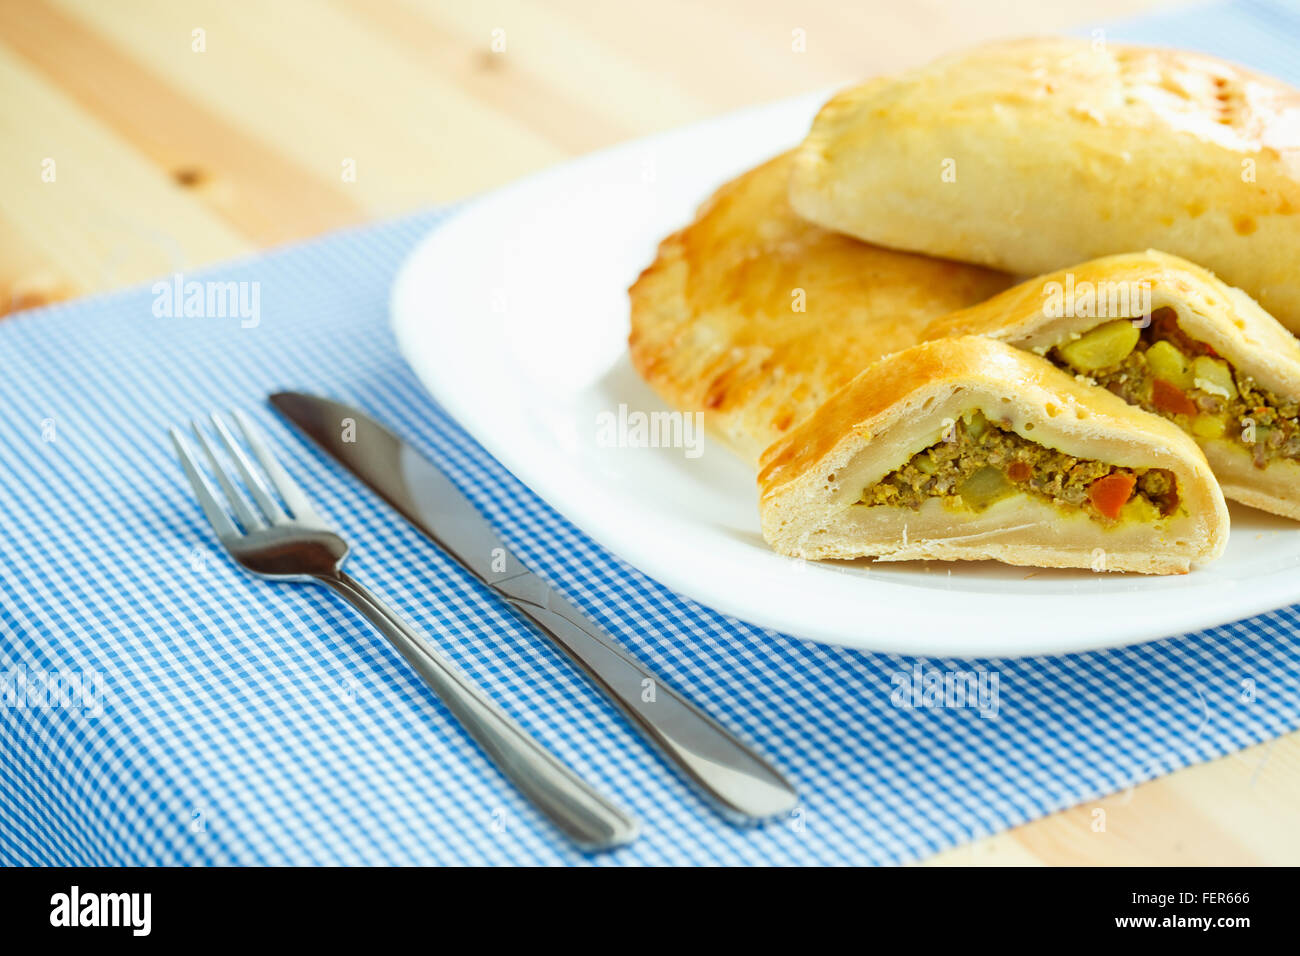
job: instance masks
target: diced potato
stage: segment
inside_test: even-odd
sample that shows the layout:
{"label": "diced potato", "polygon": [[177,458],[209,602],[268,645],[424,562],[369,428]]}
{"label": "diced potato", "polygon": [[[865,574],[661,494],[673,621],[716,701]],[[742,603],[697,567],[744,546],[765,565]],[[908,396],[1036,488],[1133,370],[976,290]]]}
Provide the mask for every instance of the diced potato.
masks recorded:
{"label": "diced potato", "polygon": [[984,432],[987,426],[987,421],[982,412],[978,409],[974,409],[963,413],[962,418],[966,426],[967,433],[974,439],[978,439]]}
{"label": "diced potato", "polygon": [[936,466],[932,458],[927,454],[920,454],[914,459],[914,463],[918,470],[925,474],[929,475],[934,474],[936,470]]}
{"label": "diced potato", "polygon": [[1182,389],[1191,388],[1194,384],[1191,364],[1176,346],[1166,340],[1159,340],[1151,345],[1146,352],[1147,363],[1152,375]]}
{"label": "diced potato", "polygon": [[1060,347],[1061,356],[1073,367],[1082,373],[1115,366],[1131,353],[1140,336],[1140,331],[1130,320],[1116,320],[1096,327],[1078,339]]}
{"label": "diced potato", "polygon": [[984,466],[974,473],[959,486],[958,491],[966,505],[975,510],[981,510],[1012,493],[1015,489],[998,468],[991,466]]}
{"label": "diced potato", "polygon": [[1191,423],[1191,430],[1198,437],[1210,439],[1222,437],[1226,430],[1226,422],[1224,418],[1207,414],[1198,414]]}
{"label": "diced potato", "polygon": [[1214,395],[1230,400],[1238,396],[1231,369],[1226,362],[1202,355],[1196,358],[1193,363],[1193,378],[1195,387]]}
{"label": "diced potato", "polygon": [[1158,508],[1144,497],[1134,494],[1123,506],[1120,512],[1120,521],[1153,522],[1159,520],[1161,516]]}

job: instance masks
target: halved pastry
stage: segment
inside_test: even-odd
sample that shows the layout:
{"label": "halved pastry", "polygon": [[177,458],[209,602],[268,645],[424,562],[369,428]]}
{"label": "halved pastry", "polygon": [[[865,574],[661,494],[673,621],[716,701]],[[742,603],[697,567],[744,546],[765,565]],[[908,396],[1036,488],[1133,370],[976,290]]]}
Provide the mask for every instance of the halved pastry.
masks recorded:
{"label": "halved pastry", "polygon": [[793,208],[811,221],[873,243],[1034,275],[1100,256],[1151,247],[1187,257],[1248,292],[1293,332],[1300,326],[1300,92],[1274,79],[1203,54],[1060,38],[1043,38],[994,43],[840,93],[824,106],[798,153],[791,183]]}
{"label": "halved pastry", "polygon": [[1011,277],[979,268],[878,248],[814,226],[794,215],[787,198],[791,154],[782,155],[724,185],[705,203],[692,224],[661,242],[656,259],[631,288],[630,356],[637,371],[662,398],[678,409],[702,412],[707,430],[752,463],[764,448],[813,411],[832,392],[881,355],[916,344],[923,328],[934,318],[982,300],[1012,284]]}
{"label": "halved pastry", "polygon": [[759,482],[763,535],[777,552],[803,558],[994,559],[1008,564],[1177,574],[1222,554],[1230,524],[1223,498],[1200,449],[1182,431],[1103,390],[1082,384],[1040,357],[986,338],[961,337],[928,342],[881,359],[829,399],[811,418],[765,452]]}
{"label": "halved pastry", "polygon": [[1192,435],[1205,452],[1226,497],[1280,515],[1300,520],[1300,342],[1241,290],[1233,289],[1193,263],[1155,251],[1103,258],[1029,280],[981,304],[936,320],[925,333],[926,338],[971,334],[985,335],[1045,356],[1056,365],[1117,394],[1127,402],[1167,418]]}

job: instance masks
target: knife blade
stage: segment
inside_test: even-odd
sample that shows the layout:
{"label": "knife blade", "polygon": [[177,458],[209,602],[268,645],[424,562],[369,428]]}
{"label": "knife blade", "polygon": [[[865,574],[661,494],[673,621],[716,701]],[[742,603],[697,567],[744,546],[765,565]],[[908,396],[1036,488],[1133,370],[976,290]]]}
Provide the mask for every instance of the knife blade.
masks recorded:
{"label": "knife blade", "polygon": [[483,515],[440,468],[402,438],[360,410],[326,398],[298,392],[277,392],[268,397],[272,405],[302,432],[384,500],[440,548],[528,619],[600,688],[641,733],[724,816],[736,822],[753,822],[791,811],[799,801],[796,789],[763,757],[634,658],[590,618],[519,561]]}

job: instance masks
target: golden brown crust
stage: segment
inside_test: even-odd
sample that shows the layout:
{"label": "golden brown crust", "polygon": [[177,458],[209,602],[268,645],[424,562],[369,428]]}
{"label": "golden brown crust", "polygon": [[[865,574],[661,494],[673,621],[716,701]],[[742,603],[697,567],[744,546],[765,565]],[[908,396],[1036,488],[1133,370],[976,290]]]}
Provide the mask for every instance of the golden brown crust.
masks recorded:
{"label": "golden brown crust", "polygon": [[[1109,392],[1079,382],[1042,358],[989,339],[966,337],[935,340],[881,359],[832,396],[814,415],[764,453],[758,484],[764,537],[780,553],[811,558],[873,556],[889,558],[992,558],[1010,563],[1094,568],[1096,548],[1108,554],[1104,569],[1170,574],[1219,556],[1226,541],[1228,518],[1223,499],[1202,452],[1191,439],[1167,421],[1130,406]],[[996,514],[966,516],[923,507],[920,511],[858,505],[861,491],[939,439],[944,422],[968,408],[980,408],[1029,439],[1077,457],[1129,468],[1161,468],[1174,472],[1185,513],[1159,527],[1129,522],[1112,529],[1082,516],[1057,515],[1050,507],[1021,494]]]}
{"label": "golden brown crust", "polygon": [[[1180,327],[1190,338],[1210,344],[1218,355],[1284,401],[1300,402],[1300,342],[1245,294],[1226,285],[1209,272],[1185,260],[1153,250],[1098,259],[1028,280],[982,303],[938,319],[923,332],[926,339],[966,335],[982,335],[1042,354],[1106,321],[1141,314],[1131,309],[1119,316],[1059,315],[1047,307],[1050,291],[1064,288],[1103,290],[1146,284],[1153,309],[1174,308]],[[1281,460],[1260,469],[1249,463],[1250,456],[1237,444],[1217,439],[1200,440],[1228,497],[1286,517],[1300,517],[1300,485],[1293,481],[1297,465]],[[1231,460],[1234,451],[1242,462]]]}
{"label": "golden brown crust", "polygon": [[[787,189],[792,154],[781,155],[725,185],[701,208],[694,223],[661,242],[657,258],[631,288],[630,358],[638,372],[671,406],[704,413],[708,430],[749,460],[813,411],[832,392],[881,355],[915,344],[923,327],[933,318],[983,299],[1009,285],[1011,278],[988,270],[875,247],[821,229],[798,218],[788,204]],[[800,295],[805,311],[795,311]]]}
{"label": "golden brown crust", "polygon": [[990,44],[887,80],[876,80],[837,95],[823,108],[798,153],[790,187],[794,208],[808,219],[872,242],[1033,275],[1101,256],[1154,246],[1199,262],[1254,297],[1292,331],[1300,330],[1300,275],[1294,267],[1300,235],[1300,93],[1279,81],[1202,54],[1108,44],[1098,48],[1084,39],[1045,38]]}

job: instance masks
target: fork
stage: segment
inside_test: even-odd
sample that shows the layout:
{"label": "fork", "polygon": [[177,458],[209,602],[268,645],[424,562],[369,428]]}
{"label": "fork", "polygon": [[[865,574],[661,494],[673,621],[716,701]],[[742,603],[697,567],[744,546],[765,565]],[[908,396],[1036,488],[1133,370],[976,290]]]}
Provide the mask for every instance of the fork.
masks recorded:
{"label": "fork", "polygon": [[502,772],[543,813],[579,846],[588,850],[608,849],[636,839],[638,824],[579,777],[488,698],[486,694],[440,654],[426,638],[371,591],[342,569],[351,548],[318,514],[303,491],[275,459],[256,427],[239,411],[232,413],[247,443],[285,507],[280,505],[220,415],[211,415],[212,424],[257,508],[251,507],[197,419],[191,423],[237,522],[223,508],[181,432],[174,427],[169,431],[184,470],[203,511],[224,548],[239,565],[255,575],[269,579],[324,585],[347,601],[397,648]]}

